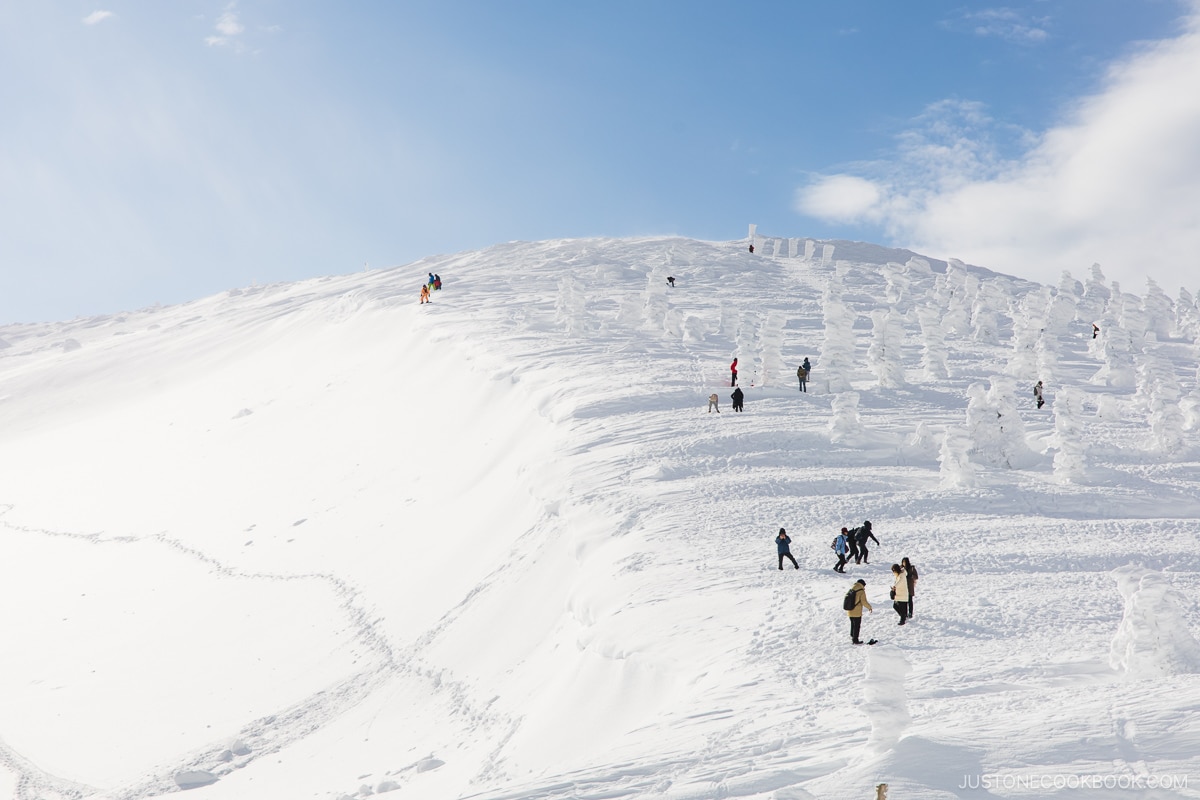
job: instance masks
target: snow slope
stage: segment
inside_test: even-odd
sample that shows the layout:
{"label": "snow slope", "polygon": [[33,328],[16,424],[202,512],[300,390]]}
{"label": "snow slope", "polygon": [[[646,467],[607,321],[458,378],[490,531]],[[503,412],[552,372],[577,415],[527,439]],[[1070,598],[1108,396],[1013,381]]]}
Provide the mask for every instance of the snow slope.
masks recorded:
{"label": "snow slope", "polygon": [[[1200,797],[1200,646],[1197,442],[1189,402],[1199,398],[1190,294],[1165,307],[1107,285],[1041,285],[872,247],[759,238],[758,247],[670,238],[512,243],[386,270],[240,290],[180,306],[62,323],[0,327],[0,600],[9,611],[0,641],[0,791],[16,798],[146,798],[186,788],[197,798],[691,798],[868,798],[885,781],[892,797]],[[869,563],[833,573],[832,535],[870,518],[881,542]],[[915,621],[899,629],[887,598],[891,563],[905,555],[920,568]],[[863,622],[876,647],[851,646],[840,596],[860,576],[876,609]],[[802,570],[776,570],[773,536],[787,527]],[[729,409],[728,363],[739,356],[746,412]],[[416,292],[427,271],[440,273],[446,287],[421,307]],[[798,392],[794,368],[806,355],[814,361],[809,393]],[[1029,389],[1037,375],[1047,382],[1047,408],[1036,411]],[[705,412],[709,393],[721,395],[721,414]]]}

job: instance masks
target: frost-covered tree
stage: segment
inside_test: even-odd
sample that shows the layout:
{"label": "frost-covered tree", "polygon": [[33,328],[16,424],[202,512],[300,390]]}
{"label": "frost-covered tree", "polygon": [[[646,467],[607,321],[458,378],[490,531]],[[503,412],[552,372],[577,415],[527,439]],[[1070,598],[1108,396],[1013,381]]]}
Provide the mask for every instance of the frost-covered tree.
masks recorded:
{"label": "frost-covered tree", "polygon": [[1141,311],[1145,315],[1148,331],[1154,334],[1157,341],[1164,341],[1169,338],[1176,326],[1175,311],[1175,304],[1163,291],[1153,279],[1147,277],[1147,286],[1146,295],[1142,303]]}
{"label": "frost-covered tree", "polygon": [[978,342],[990,344],[999,343],[1002,310],[1007,306],[1008,296],[995,281],[988,281],[981,284],[973,305],[971,319],[973,339]]}
{"label": "frost-covered tree", "polygon": [[793,373],[784,360],[782,354],[785,320],[784,315],[778,311],[769,311],[762,324],[759,336],[762,355],[762,369],[760,385],[781,385],[789,381]]}
{"label": "frost-covered tree", "polygon": [[1194,431],[1200,428],[1200,367],[1198,367],[1193,382],[1193,388],[1180,402],[1180,410],[1183,415],[1184,429],[1188,431]]}
{"label": "frost-covered tree", "polygon": [[885,388],[898,388],[906,385],[902,353],[904,337],[904,330],[901,316],[893,310],[879,309],[871,313],[873,324],[872,341],[868,349],[868,360],[878,379],[879,386]]}
{"label": "frost-covered tree", "polygon": [[1134,399],[1135,406],[1144,408],[1152,433],[1154,450],[1166,456],[1176,455],[1183,449],[1185,420],[1180,407],[1181,388],[1171,363],[1156,355],[1146,354],[1138,371],[1138,389]]}
{"label": "frost-covered tree", "polygon": [[943,486],[954,486],[967,487],[974,486],[976,482],[976,472],[969,455],[973,444],[971,437],[966,430],[958,427],[950,427],[943,437],[938,457],[941,479]]}
{"label": "frost-covered tree", "polygon": [[830,441],[836,443],[855,436],[863,430],[858,412],[858,404],[860,397],[857,392],[847,391],[834,395],[831,404],[833,415],[829,425]]}
{"label": "frost-covered tree", "polygon": [[971,456],[975,461],[1008,468],[1019,468],[1029,463],[1033,455],[1026,442],[1024,426],[1017,411],[1011,381],[994,376],[988,389],[978,382],[968,386],[967,431],[972,441]]}
{"label": "frost-covered tree", "polygon": [[1129,333],[1111,317],[1104,317],[1100,323],[1101,331],[1099,337],[1092,341],[1092,352],[1102,360],[1102,366],[1090,379],[1090,383],[1116,388],[1127,388],[1135,386],[1136,378],[1133,345]]}
{"label": "frost-covered tree", "polygon": [[970,333],[970,309],[973,298],[969,294],[966,282],[967,274],[961,270],[956,270],[952,263],[945,273],[938,275],[935,279],[932,295],[932,304],[941,311],[944,330],[952,335],[964,336]]}
{"label": "frost-covered tree", "polygon": [[1082,413],[1082,394],[1077,388],[1063,388],[1058,394],[1053,405],[1054,424],[1055,428],[1054,440],[1057,450],[1053,459],[1053,472],[1056,478],[1063,481],[1073,481],[1083,476],[1087,467],[1087,455],[1083,436]]}
{"label": "frost-covered tree", "polygon": [[820,369],[815,371],[813,383],[818,384],[829,394],[848,391],[852,388],[851,380],[854,370],[855,340],[853,326],[857,314],[842,302],[842,276],[840,272],[831,277],[823,297],[824,337],[819,360]]}
{"label": "frost-covered tree", "polygon": [[1143,349],[1149,327],[1149,318],[1143,307],[1142,299],[1132,294],[1124,293],[1120,295],[1118,324],[1129,332],[1133,352],[1140,353]]}
{"label": "frost-covered tree", "polygon": [[1035,374],[1038,362],[1037,349],[1045,328],[1045,315],[1051,300],[1051,291],[1049,287],[1043,287],[1025,295],[1016,306],[1013,315],[1012,355],[1005,370],[1008,374],[1019,377]]}
{"label": "frost-covered tree", "polygon": [[1104,315],[1112,293],[1107,285],[1103,273],[1099,264],[1092,264],[1090,276],[1085,284],[1082,296],[1078,305],[1078,314],[1080,319],[1086,322],[1094,322]]}
{"label": "frost-covered tree", "polygon": [[1180,335],[1188,341],[1195,343],[1200,339],[1200,310],[1192,294],[1185,288],[1180,287],[1179,298],[1175,305],[1176,311],[1176,324]]}
{"label": "frost-covered tree", "polygon": [[923,307],[917,310],[917,317],[921,329],[923,345],[922,356],[922,365],[925,377],[932,380],[945,379],[949,377],[948,364],[948,352],[945,339],[945,329],[942,324],[942,314],[938,308]]}

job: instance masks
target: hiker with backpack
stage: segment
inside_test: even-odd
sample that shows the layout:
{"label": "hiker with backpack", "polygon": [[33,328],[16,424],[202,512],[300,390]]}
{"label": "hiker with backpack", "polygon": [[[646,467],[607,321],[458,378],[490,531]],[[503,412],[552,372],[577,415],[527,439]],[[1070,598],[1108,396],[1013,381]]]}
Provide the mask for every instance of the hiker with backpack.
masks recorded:
{"label": "hiker with backpack", "polygon": [[800,569],[798,564],[790,552],[790,538],[786,533],[785,529],[781,527],[777,536],[776,540],[778,556],[778,569],[783,571],[783,561],[785,557],[790,560],[796,570]]}
{"label": "hiker with backpack", "polygon": [[847,562],[848,546],[847,542],[848,538],[847,533],[847,528],[843,527],[840,533],[836,536],[831,545],[838,558],[838,562],[832,569],[841,573],[845,573],[845,566]]}
{"label": "hiker with backpack", "polygon": [[[859,579],[847,593],[844,599],[843,607],[850,621],[850,632],[853,645],[864,644],[860,637],[860,633],[863,607],[873,614],[873,608],[867,599],[865,589],[865,580]],[[866,644],[874,644],[876,640],[872,639]]]}
{"label": "hiker with backpack", "polygon": [[879,541],[872,532],[872,524],[868,519],[862,525],[851,532],[854,540],[857,545],[856,563],[860,563],[858,559],[861,556],[861,563],[869,564],[868,558],[869,554],[867,543],[868,539],[874,540],[877,545]]}
{"label": "hiker with backpack", "polygon": [[1033,393],[1036,399],[1036,405],[1039,410],[1044,406],[1043,383],[1040,379],[1035,385],[1033,389]]}
{"label": "hiker with backpack", "polygon": [[909,595],[907,574],[900,564],[893,564],[891,568],[893,575],[893,583],[889,593],[893,601],[893,607],[899,617],[898,625],[902,626],[906,624],[908,612]]}

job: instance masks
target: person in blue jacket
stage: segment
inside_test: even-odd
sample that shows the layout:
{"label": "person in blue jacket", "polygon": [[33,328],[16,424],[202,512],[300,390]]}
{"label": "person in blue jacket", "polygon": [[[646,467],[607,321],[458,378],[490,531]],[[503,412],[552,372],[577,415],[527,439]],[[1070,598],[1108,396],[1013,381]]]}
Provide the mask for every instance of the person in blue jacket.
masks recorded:
{"label": "person in blue jacket", "polygon": [[786,530],[781,527],[777,536],[776,541],[778,553],[779,570],[783,570],[783,561],[785,557],[790,560],[795,569],[799,569],[798,564],[790,552],[790,537],[786,534]]}
{"label": "person in blue jacket", "polygon": [[847,562],[848,550],[848,531],[846,527],[843,527],[833,543],[833,548],[839,560],[833,569],[838,572],[845,573],[845,566]]}

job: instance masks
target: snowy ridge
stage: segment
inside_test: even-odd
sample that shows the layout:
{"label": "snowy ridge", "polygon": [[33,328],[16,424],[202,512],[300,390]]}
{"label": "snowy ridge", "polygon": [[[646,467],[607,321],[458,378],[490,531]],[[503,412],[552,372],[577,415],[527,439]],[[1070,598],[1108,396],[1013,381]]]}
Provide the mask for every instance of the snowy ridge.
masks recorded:
{"label": "snowy ridge", "polygon": [[[794,240],[761,240],[753,256],[741,244],[653,238],[512,243],[393,268],[294,284],[241,289],[186,305],[64,323],[0,327],[0,556],[20,573],[0,586],[0,601],[24,609],[0,640],[0,759],[16,798],[147,798],[186,787],[194,797],[599,798],[867,798],[884,781],[896,797],[959,797],[964,775],[1197,775],[1189,796],[1200,796],[1200,737],[1186,721],[1200,700],[1197,678],[1197,432],[1184,399],[1198,395],[1192,295],[1136,297],[1092,274],[1043,287],[952,262],[845,260]],[[870,518],[880,539],[869,563],[834,573],[830,538]],[[920,568],[913,623],[898,629],[887,598],[891,563],[905,555]],[[862,623],[879,647],[852,647],[840,595],[860,576],[876,609]],[[772,537],[786,526],[802,570],[776,570]],[[738,356],[746,412],[731,412],[728,363]],[[441,274],[445,288],[420,307],[416,290],[428,271]],[[798,391],[794,369],[806,355],[814,364],[807,394]],[[1034,408],[1031,386],[1038,376],[1047,383],[1045,409]]]}

